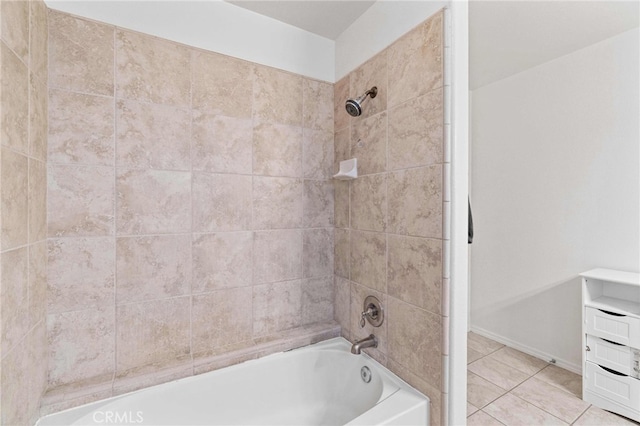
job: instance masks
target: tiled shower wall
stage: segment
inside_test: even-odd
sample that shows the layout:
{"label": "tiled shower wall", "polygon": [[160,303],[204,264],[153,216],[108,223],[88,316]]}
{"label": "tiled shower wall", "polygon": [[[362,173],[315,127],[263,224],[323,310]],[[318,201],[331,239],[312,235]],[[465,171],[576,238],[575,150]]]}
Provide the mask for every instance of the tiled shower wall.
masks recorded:
{"label": "tiled shower wall", "polygon": [[[378,348],[365,351],[431,398],[432,425],[442,424],[445,383],[446,338],[448,331],[448,283],[445,264],[447,253],[447,165],[445,135],[445,83],[444,70],[445,48],[444,25],[445,11],[440,11],[335,84],[335,170],[340,160],[357,157],[359,177],[355,180],[335,182],[335,317],[342,327],[342,335],[354,341],[372,333],[380,339]],[[364,300],[367,295],[375,295],[385,307],[385,320],[380,328],[358,326]],[[378,97],[364,101],[363,116],[352,118],[344,110],[345,99],[358,97],[373,86],[378,86]]]}
{"label": "tiled shower wall", "polygon": [[[292,337],[323,332],[325,337],[338,332],[333,318],[334,198],[331,176],[333,165],[333,85],[58,12],[49,11],[49,111],[47,336],[49,346],[47,412],[158,382],[199,372],[266,353],[269,342],[280,342],[279,351],[287,348]],[[219,358],[225,354],[240,354],[233,360]]]}
{"label": "tiled shower wall", "polygon": [[0,197],[1,201],[0,218],[0,321],[1,325],[0,362],[0,425],[33,424],[38,417],[41,398],[46,385],[46,338],[45,334],[46,272],[46,217],[47,59],[47,9],[43,1],[2,1],[0,6],[1,36],[0,49],[1,81]]}

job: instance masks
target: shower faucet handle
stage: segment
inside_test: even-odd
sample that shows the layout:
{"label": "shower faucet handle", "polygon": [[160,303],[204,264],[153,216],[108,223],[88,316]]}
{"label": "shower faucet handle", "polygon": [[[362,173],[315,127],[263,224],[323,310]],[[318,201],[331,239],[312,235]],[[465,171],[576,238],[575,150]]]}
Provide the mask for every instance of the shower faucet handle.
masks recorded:
{"label": "shower faucet handle", "polygon": [[365,327],[367,320],[373,327],[379,327],[382,323],[384,319],[384,311],[380,302],[376,297],[372,296],[366,296],[363,307],[363,311],[361,314],[360,325],[361,329]]}

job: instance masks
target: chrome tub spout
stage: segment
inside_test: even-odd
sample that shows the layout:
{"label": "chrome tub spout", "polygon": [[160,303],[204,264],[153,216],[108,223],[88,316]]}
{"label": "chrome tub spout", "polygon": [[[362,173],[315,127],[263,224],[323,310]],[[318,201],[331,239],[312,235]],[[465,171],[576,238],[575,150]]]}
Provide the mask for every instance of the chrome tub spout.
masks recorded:
{"label": "chrome tub spout", "polygon": [[378,340],[372,333],[371,335],[363,339],[357,341],[352,345],[351,349],[351,353],[357,355],[361,354],[361,350],[369,347],[376,348],[378,345]]}

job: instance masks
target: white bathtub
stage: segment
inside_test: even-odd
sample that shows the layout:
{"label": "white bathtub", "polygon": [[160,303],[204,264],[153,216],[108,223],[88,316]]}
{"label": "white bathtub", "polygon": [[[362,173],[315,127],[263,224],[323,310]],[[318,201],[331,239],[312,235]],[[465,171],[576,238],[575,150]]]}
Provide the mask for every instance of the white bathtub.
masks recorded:
{"label": "white bathtub", "polygon": [[[59,425],[272,425],[428,425],[429,400],[402,381],[366,354],[352,356],[349,342],[339,337],[310,346],[269,356],[211,372],[155,386],[43,417],[38,421],[37,426]],[[360,377],[363,366],[371,371],[371,379],[368,384]]]}

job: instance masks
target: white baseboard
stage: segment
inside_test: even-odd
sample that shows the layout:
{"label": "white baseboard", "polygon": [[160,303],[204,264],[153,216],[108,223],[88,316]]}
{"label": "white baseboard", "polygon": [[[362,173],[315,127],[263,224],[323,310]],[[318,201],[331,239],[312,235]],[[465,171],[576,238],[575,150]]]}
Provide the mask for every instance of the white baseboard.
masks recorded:
{"label": "white baseboard", "polygon": [[582,375],[582,369],[580,364],[576,364],[557,357],[558,356],[541,351],[505,337],[483,329],[478,327],[471,326],[471,331],[477,334],[488,338],[505,345],[550,363],[550,360],[555,359],[556,362],[552,364],[577,374]]}

